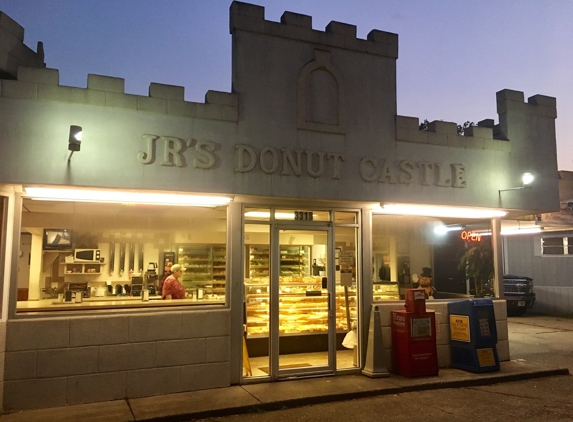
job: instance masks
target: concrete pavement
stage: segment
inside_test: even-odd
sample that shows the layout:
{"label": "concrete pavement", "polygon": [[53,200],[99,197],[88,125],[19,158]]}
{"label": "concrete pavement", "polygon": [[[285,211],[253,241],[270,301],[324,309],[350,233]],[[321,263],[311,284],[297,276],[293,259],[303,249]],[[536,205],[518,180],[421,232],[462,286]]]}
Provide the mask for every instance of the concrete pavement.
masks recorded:
{"label": "concrete pavement", "polygon": [[475,374],[451,368],[441,369],[437,377],[406,378],[395,374],[385,378],[373,379],[360,375],[347,375],[235,386],[224,388],[133,399],[16,412],[0,416],[0,422],[23,422],[35,421],[52,422],[80,420],[84,422],[97,421],[186,421],[202,418],[299,406],[365,397],[434,389],[487,385],[549,376],[569,374],[569,369],[561,367],[549,367],[519,359],[501,363],[499,372]]}

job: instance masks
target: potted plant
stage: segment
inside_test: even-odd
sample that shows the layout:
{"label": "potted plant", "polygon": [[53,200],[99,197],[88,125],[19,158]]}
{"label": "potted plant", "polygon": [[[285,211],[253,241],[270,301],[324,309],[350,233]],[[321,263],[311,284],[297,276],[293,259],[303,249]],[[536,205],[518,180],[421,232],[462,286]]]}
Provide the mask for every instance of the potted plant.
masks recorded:
{"label": "potted plant", "polygon": [[490,242],[484,241],[476,244],[469,244],[467,250],[461,258],[458,267],[461,270],[465,270],[466,276],[470,281],[473,280],[475,288],[475,297],[482,297],[492,295],[490,280],[494,278],[494,270],[493,249]]}

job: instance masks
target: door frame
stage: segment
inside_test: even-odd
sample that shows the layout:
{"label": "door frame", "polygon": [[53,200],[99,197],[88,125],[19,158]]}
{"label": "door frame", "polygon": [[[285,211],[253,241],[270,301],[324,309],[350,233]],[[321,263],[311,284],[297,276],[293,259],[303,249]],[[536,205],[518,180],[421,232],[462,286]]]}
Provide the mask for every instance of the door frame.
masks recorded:
{"label": "door frame", "polygon": [[[323,375],[333,375],[336,371],[336,339],[335,300],[336,296],[335,287],[335,254],[334,227],[332,222],[301,222],[279,221],[272,225],[270,241],[271,245],[270,292],[270,322],[269,339],[270,379],[275,380],[300,376]],[[301,367],[285,369],[279,369],[279,344],[280,340],[279,325],[279,288],[280,266],[280,230],[322,231],[327,233],[327,266],[326,270],[329,314],[328,319],[328,362],[326,366]]]}

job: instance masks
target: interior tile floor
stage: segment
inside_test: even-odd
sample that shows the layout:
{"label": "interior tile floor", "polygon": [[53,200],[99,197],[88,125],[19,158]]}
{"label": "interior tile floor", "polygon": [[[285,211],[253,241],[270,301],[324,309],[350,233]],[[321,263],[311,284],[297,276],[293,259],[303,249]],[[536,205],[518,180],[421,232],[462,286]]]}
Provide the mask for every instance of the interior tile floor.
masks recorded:
{"label": "interior tile floor", "polygon": [[[313,353],[307,353],[283,355],[279,356],[279,364],[281,367],[287,365],[290,367],[293,365],[300,365],[304,369],[308,369],[309,366],[327,366],[328,358],[327,352],[315,352]],[[336,350],[336,368],[339,370],[353,368],[357,367],[355,356],[355,351],[351,349]],[[253,357],[248,359],[252,373],[252,377],[266,377],[270,374],[267,373],[270,364],[268,355],[259,357]],[[243,367],[244,377],[248,377],[245,369]]]}

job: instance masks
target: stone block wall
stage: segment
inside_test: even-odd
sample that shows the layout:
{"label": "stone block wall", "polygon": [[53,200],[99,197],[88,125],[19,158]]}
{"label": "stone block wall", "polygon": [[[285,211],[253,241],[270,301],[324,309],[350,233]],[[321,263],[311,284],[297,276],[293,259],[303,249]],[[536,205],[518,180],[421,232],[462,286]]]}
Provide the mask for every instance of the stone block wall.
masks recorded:
{"label": "stone block wall", "polygon": [[[436,301],[426,302],[426,309],[436,311],[437,354],[439,368],[444,368],[449,367],[451,362],[450,341],[449,316],[447,307],[448,301]],[[379,308],[381,315],[383,346],[384,361],[388,370],[392,370],[392,345],[391,322],[391,311],[398,310],[404,310],[404,306],[403,302],[397,302],[389,303],[380,302],[375,303]],[[500,361],[510,361],[507,318],[507,310],[505,300],[494,300],[494,311],[496,319],[496,326],[498,337],[497,349],[498,355]]]}
{"label": "stone block wall", "polygon": [[4,407],[5,411],[50,407],[157,395],[230,386],[230,310],[223,310],[149,313],[137,315],[98,316],[12,320],[6,324],[6,345],[4,357]]}

